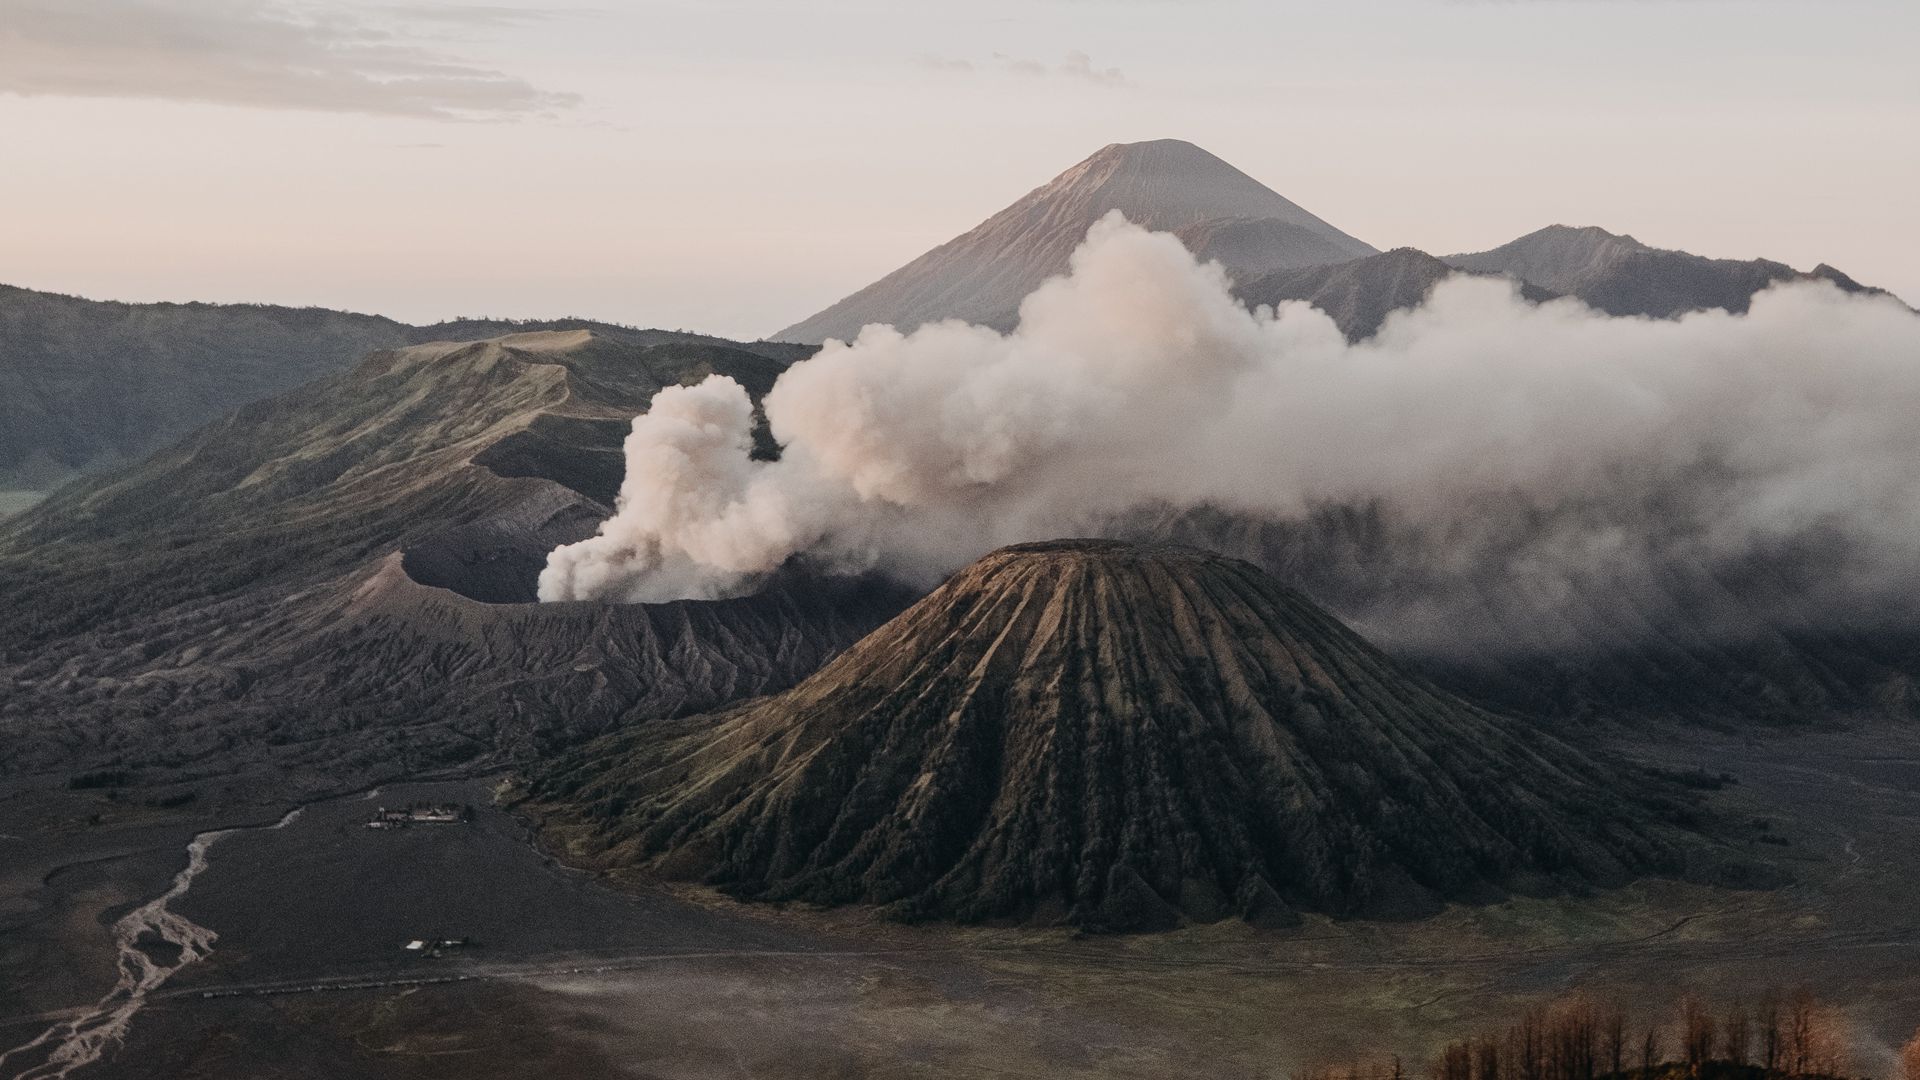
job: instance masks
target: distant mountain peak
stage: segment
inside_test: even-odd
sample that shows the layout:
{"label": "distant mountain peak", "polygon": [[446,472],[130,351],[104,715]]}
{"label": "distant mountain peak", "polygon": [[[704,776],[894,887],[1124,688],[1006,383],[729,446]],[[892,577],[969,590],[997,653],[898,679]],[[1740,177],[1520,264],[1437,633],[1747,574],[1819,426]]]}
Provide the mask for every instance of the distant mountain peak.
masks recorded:
{"label": "distant mountain peak", "polygon": [[1551,225],[1491,250],[1446,257],[1447,264],[1470,272],[1504,274],[1554,293],[1573,296],[1608,314],[1671,317],[1695,310],[1718,309],[1745,313],[1754,294],[1776,282],[1819,277],[1851,292],[1871,291],[1829,266],[1806,275],[1785,264],[1769,260],[1716,259],[1650,246],[1633,237],[1590,226]]}
{"label": "distant mountain peak", "polygon": [[1562,224],[1553,224],[1526,235],[1512,242],[1509,246],[1522,245],[1573,239],[1592,244],[1613,244],[1618,246],[1644,250],[1653,250],[1629,234],[1614,233],[1600,226],[1574,226]]}
{"label": "distant mountain peak", "polygon": [[1506,273],[1550,290],[1563,293],[1574,293],[1577,281],[1627,257],[1655,250],[1629,235],[1614,233],[1596,226],[1572,226],[1556,224],[1532,232],[1488,252],[1450,257],[1446,261],[1465,270]]}
{"label": "distant mountain peak", "polygon": [[1424,265],[1438,263],[1445,265],[1438,258],[1418,248],[1410,246],[1400,246],[1381,253],[1377,258],[1392,262]]}
{"label": "distant mountain peak", "polygon": [[1822,262],[1811,271],[1809,276],[1828,281],[1848,292],[1867,292],[1879,294],[1885,291],[1863,285],[1849,275],[1828,263]]}
{"label": "distant mountain peak", "polygon": [[1059,198],[1065,193],[1080,190],[1093,201],[1095,218],[1117,208],[1136,221],[1170,229],[1207,220],[1242,218],[1254,219],[1274,217],[1317,230],[1337,231],[1219,157],[1190,142],[1168,139],[1145,142],[1109,144],[1029,195],[1021,204]]}
{"label": "distant mountain peak", "polygon": [[852,338],[866,323],[886,323],[908,331],[928,322],[952,317],[1005,329],[1015,322],[1020,301],[1047,278],[1066,270],[1068,257],[1095,221],[1114,209],[1147,228],[1174,232],[1200,257],[1218,260],[1233,273],[1247,276],[1283,268],[1336,263],[1375,253],[1375,249],[1319,218],[1213,154],[1187,141],[1163,139],[1107,145],[972,229],[821,312],[773,335],[776,340],[803,342]]}
{"label": "distant mountain peak", "polygon": [[1160,139],[1109,143],[1090,157],[1089,161],[1108,158],[1140,158],[1158,155],[1183,155],[1197,160],[1227,164],[1222,159],[1194,143],[1182,139],[1164,138]]}
{"label": "distant mountain peak", "polygon": [[1177,139],[1158,139],[1126,143],[1109,143],[1062,176],[1070,175],[1083,167],[1113,166],[1140,171],[1195,170],[1243,177],[1249,183],[1265,189],[1263,185],[1215,154],[1191,142]]}

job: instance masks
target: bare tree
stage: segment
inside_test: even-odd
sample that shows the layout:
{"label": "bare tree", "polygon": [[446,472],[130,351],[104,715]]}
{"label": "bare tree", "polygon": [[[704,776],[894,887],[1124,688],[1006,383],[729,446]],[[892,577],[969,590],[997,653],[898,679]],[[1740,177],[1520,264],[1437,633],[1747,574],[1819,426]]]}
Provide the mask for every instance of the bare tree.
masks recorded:
{"label": "bare tree", "polygon": [[1698,1076],[1706,1063],[1712,1059],[1715,1046],[1715,1022],[1711,1012],[1696,998],[1690,997],[1682,1004],[1682,1050],[1685,1063],[1692,1074]]}
{"label": "bare tree", "polygon": [[1838,1077],[1848,1069],[1847,1048],[1851,1040],[1847,1022],[1840,1012],[1821,1005],[1804,987],[1794,993],[1788,1003],[1786,1029],[1786,1049],[1787,1071],[1795,1075]]}
{"label": "bare tree", "polygon": [[1597,1048],[1600,1027],[1597,1008],[1590,998],[1581,997],[1563,1006],[1558,1020],[1560,1053],[1562,1060],[1562,1080],[1596,1080]]}
{"label": "bare tree", "polygon": [[1721,1057],[1735,1066],[1745,1066],[1748,1062],[1751,1037],[1750,1016],[1743,1002],[1736,997],[1724,1018],[1722,1026],[1722,1044]]}
{"label": "bare tree", "polygon": [[1515,1059],[1515,1067],[1512,1071],[1518,1080],[1544,1080],[1545,1043],[1545,1022],[1542,1009],[1528,1009],[1522,1016],[1513,1036]]}
{"label": "bare tree", "polygon": [[1852,1040],[1850,1026],[1844,1015],[1836,1009],[1815,1003],[1809,1055],[1810,1072],[1819,1076],[1842,1077],[1849,1071],[1850,1065],[1848,1048]]}
{"label": "bare tree", "polygon": [[1624,1063],[1627,1047],[1627,1016],[1623,1007],[1616,1001],[1609,1006],[1602,1020],[1602,1043],[1610,1077],[1620,1078],[1624,1072]]}
{"label": "bare tree", "polygon": [[1488,1036],[1480,1040],[1476,1049],[1476,1074],[1473,1080],[1502,1080],[1500,1044],[1496,1038]]}
{"label": "bare tree", "polygon": [[1652,1077],[1654,1069],[1660,1058],[1661,1033],[1657,1024],[1650,1024],[1644,1034],[1640,1049],[1640,1068],[1643,1079]]}
{"label": "bare tree", "polygon": [[1547,1019],[1544,1043],[1545,1063],[1544,1071],[1549,1080],[1592,1080],[1583,1073],[1582,1057],[1591,1060],[1591,1026],[1586,1019],[1589,1008],[1584,999],[1574,998],[1557,1003],[1552,1009]]}
{"label": "bare tree", "polygon": [[1475,1080],[1473,1047],[1468,1042],[1454,1042],[1446,1045],[1437,1064],[1432,1071],[1437,1080]]}
{"label": "bare tree", "polygon": [[1785,1041],[1780,998],[1777,991],[1769,990],[1761,999],[1756,1011],[1759,1041],[1760,1063],[1765,1074],[1771,1075],[1781,1067],[1785,1048]]}
{"label": "bare tree", "polygon": [[1785,1070],[1792,1075],[1805,1075],[1811,1070],[1815,1047],[1815,1003],[1810,993],[1804,988],[1795,991],[1788,1002],[1785,1029]]}

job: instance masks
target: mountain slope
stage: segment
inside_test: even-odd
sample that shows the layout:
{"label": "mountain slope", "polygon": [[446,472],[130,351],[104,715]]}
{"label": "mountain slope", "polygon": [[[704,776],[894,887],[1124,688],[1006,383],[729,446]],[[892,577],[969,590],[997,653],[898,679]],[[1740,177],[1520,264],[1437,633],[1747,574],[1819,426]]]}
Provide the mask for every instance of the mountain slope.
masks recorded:
{"label": "mountain slope", "polygon": [[346,368],[373,350],[434,341],[487,338],[518,331],[584,328],[635,346],[677,341],[718,343],[718,339],[674,332],[629,329],[577,320],[519,323],[473,319],[418,328],[380,317],[321,309],[252,305],[112,303],[0,286],[0,488],[48,489],[78,470],[136,460],[234,408]]}
{"label": "mountain slope", "polygon": [[1848,291],[1870,291],[1828,266],[1806,275],[1786,265],[1762,259],[1747,261],[1705,258],[1684,252],[1652,248],[1629,236],[1617,235],[1595,227],[1578,228],[1554,225],[1489,251],[1445,257],[1448,264],[1472,272],[1506,274],[1557,294],[1575,296],[1596,309],[1618,316],[1672,317],[1694,310],[1718,308],[1738,313],[1747,311],[1753,295],[1775,282],[1820,277]]}
{"label": "mountain slope", "polygon": [[1191,549],[1094,540],[1016,545],[985,557],[794,689],[720,714],[623,732],[540,771],[529,790],[558,823],[575,823],[574,852],[601,864],[648,863],[668,876],[702,879],[744,898],[886,905],[905,918],[1056,920],[1109,930],[1166,927],[1180,918],[1286,920],[1294,907],[1338,914],[1404,915],[1432,910],[1437,900],[1492,897],[1504,889],[1619,883],[1638,873],[1684,871],[1692,842],[1668,820],[1686,814],[1650,780],[1597,760],[1522,723],[1484,712],[1412,678],[1312,603],[1248,564]]}
{"label": "mountain slope", "polygon": [[97,760],[145,774],[246,772],[270,777],[298,768],[303,782],[515,756],[631,718],[705,708],[790,684],[898,608],[902,600],[870,584],[776,582],[758,598],[639,607],[531,604],[534,573],[552,546],[585,537],[609,512],[630,420],[660,387],[720,372],[763,394],[785,365],[758,353],[705,344],[634,345],[574,330],[377,352],[353,370],[247,407],[123,473],[78,481],[0,528],[0,728],[10,769],[66,768]]}
{"label": "mountain slope", "polygon": [[927,322],[953,317],[1004,329],[1012,326],[1020,301],[1048,277],[1061,272],[1093,223],[1115,208],[1149,229],[1177,232],[1200,257],[1220,260],[1231,272],[1258,273],[1286,267],[1345,261],[1374,251],[1200,148],[1176,139],[1108,146],[969,231],[828,308],[771,336],[775,340],[814,343],[830,338],[850,339],[868,322],[888,323],[906,331]]}
{"label": "mountain slope", "polygon": [[[1289,300],[1305,301],[1331,316],[1349,340],[1358,341],[1373,336],[1390,313],[1419,306],[1438,282],[1459,271],[1435,257],[1412,248],[1399,248],[1388,252],[1332,265],[1276,270],[1235,284],[1235,294],[1249,304],[1270,306]],[[1521,291],[1528,300],[1539,302],[1554,298],[1554,293],[1524,282]]]}
{"label": "mountain slope", "polygon": [[0,286],[0,477],[13,472],[24,487],[102,462],[135,460],[231,408],[339,369],[372,350],[405,344],[410,328],[383,318],[323,310],[244,305],[106,303]]}

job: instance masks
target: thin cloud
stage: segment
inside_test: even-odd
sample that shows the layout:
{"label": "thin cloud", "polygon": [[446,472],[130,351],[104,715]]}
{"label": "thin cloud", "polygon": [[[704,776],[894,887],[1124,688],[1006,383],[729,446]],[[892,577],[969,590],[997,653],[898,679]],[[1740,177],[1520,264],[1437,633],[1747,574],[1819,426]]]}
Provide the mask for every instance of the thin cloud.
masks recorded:
{"label": "thin cloud", "polygon": [[1118,67],[1100,68],[1094,67],[1089,55],[1080,51],[1073,51],[1068,53],[1064,62],[1055,69],[1056,73],[1066,77],[1106,85],[1118,86],[1127,84],[1127,80],[1123,72]]}
{"label": "thin cloud", "polygon": [[383,4],[364,8],[369,12],[409,21],[485,27],[504,27],[552,19],[558,12],[499,5],[458,4],[454,5],[413,4]]}
{"label": "thin cloud", "polygon": [[172,100],[267,108],[343,112],[449,120],[508,120],[551,115],[579,104],[577,95],[550,91],[401,34],[392,22],[455,21],[468,27],[497,26],[519,17],[509,7],[410,7],[384,12],[385,22],[364,8],[282,4],[259,0],[0,0],[0,93]]}
{"label": "thin cloud", "polygon": [[509,28],[570,18],[604,15],[604,9],[588,7],[562,8],[531,8],[508,5],[476,4],[408,4],[362,3],[356,8],[372,18],[398,22],[480,30]]}
{"label": "thin cloud", "polygon": [[1044,77],[1049,74],[1048,68],[1037,60],[1013,57],[995,52],[994,59],[1005,72],[1026,77]]}
{"label": "thin cloud", "polygon": [[951,58],[929,53],[924,53],[914,58],[914,64],[931,71],[958,73],[972,73],[977,69],[973,63],[965,59]]}
{"label": "thin cloud", "polygon": [[1085,82],[1101,86],[1115,87],[1131,85],[1123,71],[1117,67],[1097,68],[1087,53],[1076,50],[1067,53],[1061,63],[1052,65],[1030,58],[994,52],[989,63],[980,66],[969,60],[926,53],[917,56],[913,63],[929,70],[947,73],[971,74],[983,70],[1026,78],[1058,78]]}

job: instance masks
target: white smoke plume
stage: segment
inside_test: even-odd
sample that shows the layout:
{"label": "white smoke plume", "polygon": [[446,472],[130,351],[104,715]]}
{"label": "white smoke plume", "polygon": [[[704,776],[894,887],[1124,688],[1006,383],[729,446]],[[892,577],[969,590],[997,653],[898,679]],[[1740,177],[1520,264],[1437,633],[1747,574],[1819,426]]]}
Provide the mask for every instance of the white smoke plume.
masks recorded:
{"label": "white smoke plume", "polygon": [[1029,295],[1010,334],[948,321],[905,335],[878,325],[787,370],[763,403],[780,459],[750,460],[752,406],[744,389],[726,377],[663,391],[634,423],[618,510],[595,537],[554,551],[540,580],[541,598],[646,601],[739,594],[796,556],[833,570],[875,569],[927,583],[1005,542],[1141,530],[1142,523],[1195,507],[1265,522],[1303,522],[1329,507],[1373,507],[1403,535],[1420,536],[1423,580],[1482,580],[1489,571],[1541,597],[1585,573],[1631,588],[1666,560],[1727,564],[1814,540],[1845,551],[1846,581],[1828,583],[1850,605],[1913,592],[1920,518],[1920,318],[1891,298],[1847,295],[1825,282],[1777,285],[1756,297],[1747,315],[1705,311],[1670,321],[1606,317],[1571,299],[1531,305],[1503,280],[1457,276],[1440,283],[1422,307],[1392,315],[1374,339],[1351,345],[1327,316],[1299,302],[1250,312],[1233,298],[1219,266],[1197,263],[1176,238],[1132,226],[1116,213],[1094,226],[1065,274]]}

